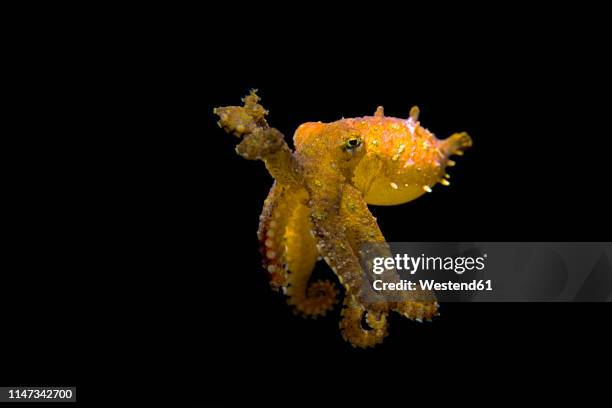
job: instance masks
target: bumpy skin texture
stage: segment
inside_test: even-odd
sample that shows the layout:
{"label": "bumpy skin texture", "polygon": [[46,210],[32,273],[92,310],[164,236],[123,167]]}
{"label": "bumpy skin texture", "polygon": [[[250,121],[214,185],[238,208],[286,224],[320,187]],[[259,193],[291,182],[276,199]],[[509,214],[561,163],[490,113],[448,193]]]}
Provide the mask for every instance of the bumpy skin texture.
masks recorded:
{"label": "bumpy skin texture", "polygon": [[[275,182],[264,204],[258,234],[265,267],[269,273],[271,287],[286,294],[296,313],[315,318],[326,314],[337,303],[338,291],[329,280],[310,281],[311,273],[319,255],[331,267],[346,291],[340,326],[343,337],[355,347],[371,347],[381,342],[387,334],[387,317],[391,310],[413,320],[430,319],[436,315],[438,306],[433,293],[421,291],[401,292],[393,297],[373,290],[363,281],[368,279],[361,267],[375,256],[392,256],[378,225],[366,205],[394,205],[408,202],[431,190],[436,183],[449,185],[445,168],[456,164],[448,157],[461,154],[473,143],[466,133],[455,134],[444,140],[439,140],[419,123],[419,109],[413,106],[407,119],[387,117],[379,106],[373,116],[345,119],[330,123],[313,122],[302,124],[294,135],[295,153],[288,147],[281,133],[268,125],[265,119],[267,112],[260,104],[255,90],[243,99],[244,105],[215,108],[214,113],[219,116],[218,126],[242,139],[236,148],[237,153],[247,159],[263,161]],[[388,282],[400,280],[396,271],[388,271],[383,278]]]}

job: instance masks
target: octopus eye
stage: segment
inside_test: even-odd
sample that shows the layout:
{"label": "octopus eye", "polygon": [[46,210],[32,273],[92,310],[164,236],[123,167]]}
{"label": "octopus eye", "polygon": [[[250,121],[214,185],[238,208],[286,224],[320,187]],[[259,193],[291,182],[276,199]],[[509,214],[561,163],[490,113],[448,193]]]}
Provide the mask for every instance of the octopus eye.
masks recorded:
{"label": "octopus eye", "polygon": [[350,150],[354,149],[358,147],[362,144],[362,140],[360,138],[356,137],[352,137],[348,139],[347,139],[345,143],[345,148]]}

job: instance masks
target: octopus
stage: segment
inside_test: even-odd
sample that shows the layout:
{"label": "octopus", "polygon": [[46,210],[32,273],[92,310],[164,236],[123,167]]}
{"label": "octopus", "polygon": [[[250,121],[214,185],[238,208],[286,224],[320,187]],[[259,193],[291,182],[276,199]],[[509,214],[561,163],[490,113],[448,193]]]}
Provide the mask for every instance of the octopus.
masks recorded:
{"label": "octopus", "polygon": [[[288,146],[282,133],[268,124],[265,117],[269,113],[262,105],[255,89],[242,99],[243,105],[214,108],[220,128],[240,139],[235,151],[245,159],[263,161],[274,182],[263,207],[257,234],[260,244],[264,267],[267,271],[271,287],[285,294],[289,303],[297,314],[312,318],[323,316],[336,306],[341,292],[331,280],[310,279],[317,260],[323,259],[335,274],[344,291],[340,323],[341,336],[354,347],[367,348],[381,343],[388,333],[388,315],[393,312],[415,321],[431,320],[438,315],[438,304],[433,293],[425,290],[403,291],[393,297],[375,292],[367,282],[371,277],[364,266],[375,256],[392,256],[390,249],[367,205],[389,206],[405,203],[431,192],[435,184],[449,185],[449,177],[445,169],[455,165],[451,155],[460,155],[473,144],[470,136],[464,131],[441,141],[419,123],[419,107],[412,107],[406,119],[385,116],[383,107],[379,106],[372,116],[342,119],[331,123],[309,122],[299,126],[294,135],[294,151]],[[389,270],[386,281],[397,281],[399,277],[396,270]]]}

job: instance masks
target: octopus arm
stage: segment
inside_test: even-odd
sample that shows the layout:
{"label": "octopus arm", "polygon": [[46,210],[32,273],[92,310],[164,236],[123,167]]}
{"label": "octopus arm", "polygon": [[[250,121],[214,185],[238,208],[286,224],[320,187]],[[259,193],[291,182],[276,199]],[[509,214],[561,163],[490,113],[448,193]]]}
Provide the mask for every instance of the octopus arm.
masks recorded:
{"label": "octopus arm", "polygon": [[308,196],[305,190],[301,190],[299,194],[300,198],[293,208],[285,233],[285,241],[287,277],[287,283],[286,293],[289,298],[288,303],[294,306],[296,311],[307,317],[316,317],[325,315],[336,303],[338,293],[333,283],[328,280],[318,280],[310,283],[311,274],[317,260],[318,254],[312,232],[313,227],[309,217],[310,209],[303,203]]}
{"label": "octopus arm", "polygon": [[285,254],[284,234],[291,216],[291,203],[290,199],[293,195],[291,187],[275,182],[270,191],[264,203],[263,209],[260,217],[259,228],[257,233],[260,244],[264,268],[268,271],[271,287],[276,290],[280,290],[286,287],[287,283],[287,278]]}
{"label": "octopus arm", "polygon": [[[349,242],[355,253],[359,256],[362,265],[367,265],[376,257],[392,257],[393,255],[375,219],[369,210],[362,193],[355,187],[351,185],[345,185],[343,192],[341,211],[342,218],[347,228]],[[377,293],[384,296],[390,309],[399,313],[410,319],[430,319],[437,314],[438,305],[432,291],[414,290],[390,293],[383,291]],[[379,276],[384,278],[385,282],[399,282],[400,278],[396,270],[392,269]],[[385,307],[378,305],[369,305],[368,307],[375,310],[384,311]],[[367,276],[369,280],[377,279],[372,276]]]}
{"label": "octopus arm", "polygon": [[302,188],[296,188],[275,182],[265,202],[260,221],[258,236],[265,267],[269,273],[271,288],[283,291],[288,297],[288,303],[295,307],[295,311],[307,317],[315,318],[326,314],[336,304],[338,292],[330,280],[318,280],[310,283],[310,278],[318,256],[314,240],[311,234],[312,226],[309,217],[309,210],[305,203],[309,194]]}
{"label": "octopus arm", "polygon": [[301,182],[301,175],[300,168],[285,140],[284,135],[276,129],[269,126],[265,119],[267,112],[259,103],[259,99],[254,90],[244,100],[244,106],[229,106],[215,108],[213,112],[219,116],[218,125],[228,133],[233,134],[243,140],[236,146],[236,152],[243,157],[250,160],[263,160],[267,169],[275,180],[288,185],[299,186]]}
{"label": "octopus arm", "polygon": [[351,297],[345,297],[340,324],[340,328],[343,338],[347,341],[354,347],[366,348],[367,347],[373,347],[382,342],[388,333],[387,313],[381,312],[377,314],[372,312],[367,312],[364,306]]}
{"label": "octopus arm", "polygon": [[[386,312],[382,310],[367,310],[363,297],[368,295],[363,291],[369,286],[364,284],[364,276],[357,256],[350,245],[346,229],[342,223],[340,215],[330,212],[323,218],[318,215],[321,210],[321,206],[314,206],[313,215],[315,230],[315,237],[319,252],[324,258],[326,262],[332,269],[345,289],[345,296],[340,327],[343,337],[354,346],[361,347],[373,346],[381,342],[386,335]],[[364,318],[368,319],[368,325],[364,324]]]}
{"label": "octopus arm", "polygon": [[261,216],[258,233],[264,266],[269,273],[271,287],[282,291],[288,295],[290,304],[294,305],[297,311],[307,316],[314,317],[324,314],[334,306],[337,296],[337,291],[332,283],[326,280],[322,281],[310,282],[310,277],[317,258],[317,251],[310,233],[312,226],[308,217],[309,210],[305,203],[309,195],[303,187],[301,169],[280,131],[269,126],[265,119],[267,112],[259,103],[259,98],[253,90],[244,100],[243,106],[231,106],[215,108],[214,113],[219,116],[219,124],[225,131],[243,139],[236,148],[236,153],[249,160],[262,160],[275,182],[265,202]]}
{"label": "octopus arm", "polygon": [[334,272],[345,289],[345,297],[340,326],[344,338],[356,347],[367,347],[380,343],[386,334],[386,316],[383,311],[374,311],[370,314],[366,307],[362,297],[368,295],[363,292],[367,287],[359,260],[349,241],[349,234],[340,209],[343,189],[345,185],[341,176],[335,172],[319,168],[307,180],[306,185],[310,195],[309,205],[316,246],[319,253]]}

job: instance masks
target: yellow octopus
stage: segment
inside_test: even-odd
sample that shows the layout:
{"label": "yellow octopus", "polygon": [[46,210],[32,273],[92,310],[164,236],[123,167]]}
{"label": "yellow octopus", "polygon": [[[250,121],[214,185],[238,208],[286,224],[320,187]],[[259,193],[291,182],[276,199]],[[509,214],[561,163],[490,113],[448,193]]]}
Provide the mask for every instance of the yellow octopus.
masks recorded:
{"label": "yellow octopus", "polygon": [[[311,281],[310,277],[319,256],[331,267],[345,290],[340,327],[343,338],[355,347],[370,347],[382,342],[387,333],[387,316],[391,310],[413,320],[431,319],[439,313],[434,293],[422,291],[407,291],[390,301],[364,283],[368,278],[363,262],[374,254],[363,249],[369,244],[376,244],[376,256],[392,256],[383,236],[367,205],[398,205],[412,200],[431,190],[436,183],[450,185],[444,168],[456,165],[449,157],[460,154],[473,143],[467,133],[457,133],[444,140],[439,140],[419,123],[419,107],[412,108],[407,119],[385,117],[383,107],[378,107],[373,116],[338,120],[331,123],[311,122],[300,125],[294,135],[295,152],[291,150],[278,130],[269,126],[265,119],[267,112],[260,104],[255,89],[243,99],[244,105],[214,108],[214,113],[219,116],[219,126],[243,140],[236,147],[237,153],[246,159],[263,161],[275,181],[264,204],[258,232],[265,267],[269,273],[272,288],[282,291],[299,314],[315,318],[326,314],[337,303],[338,291],[330,280]],[[397,271],[390,271],[386,281],[399,280]]]}

